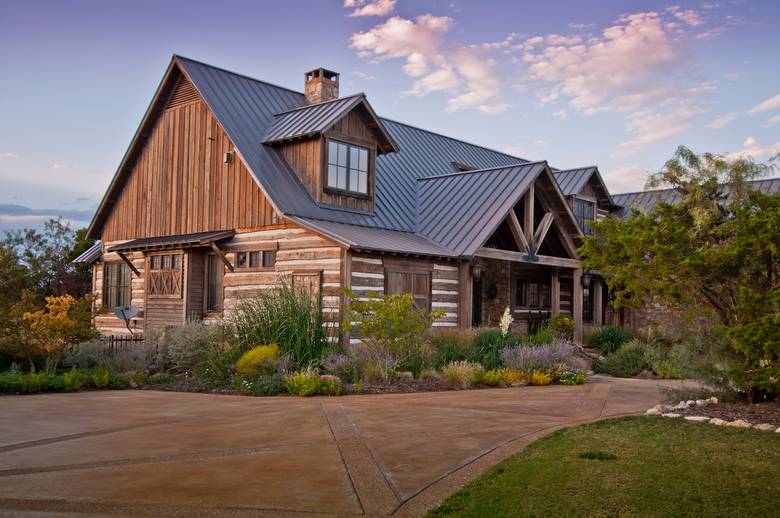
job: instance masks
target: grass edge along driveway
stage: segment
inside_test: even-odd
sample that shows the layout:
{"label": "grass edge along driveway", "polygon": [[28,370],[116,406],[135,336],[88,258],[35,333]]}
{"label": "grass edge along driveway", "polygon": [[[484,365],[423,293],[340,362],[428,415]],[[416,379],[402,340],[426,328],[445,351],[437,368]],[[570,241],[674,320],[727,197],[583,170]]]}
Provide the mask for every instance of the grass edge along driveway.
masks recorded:
{"label": "grass edge along driveway", "polygon": [[744,429],[725,428],[712,425],[658,417],[624,417],[560,430],[535,442],[519,453],[495,466],[479,478],[446,499],[440,506],[429,513],[431,517],[459,516],[772,516],[780,507],[780,434]]}

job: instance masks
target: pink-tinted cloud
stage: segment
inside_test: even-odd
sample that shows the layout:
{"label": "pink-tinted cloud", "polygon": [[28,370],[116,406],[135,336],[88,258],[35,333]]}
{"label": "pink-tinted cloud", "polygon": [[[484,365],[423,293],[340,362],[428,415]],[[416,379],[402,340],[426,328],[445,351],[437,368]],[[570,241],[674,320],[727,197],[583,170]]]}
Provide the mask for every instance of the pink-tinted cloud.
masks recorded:
{"label": "pink-tinted cloud", "polygon": [[758,159],[766,158],[780,154],[780,142],[777,142],[772,145],[762,145],[758,143],[756,139],[752,137],[749,137],[743,142],[741,150],[726,155],[727,159],[749,158]]}
{"label": "pink-tinted cloud", "polygon": [[386,16],[392,13],[396,4],[396,0],[378,0],[374,1],[360,0],[344,0],[344,7],[355,9],[348,15],[352,17],[373,16]]}
{"label": "pink-tinted cloud", "polygon": [[751,114],[755,114],[776,109],[780,109],[780,94],[777,94],[753,107],[749,112]]}
{"label": "pink-tinted cloud", "polygon": [[706,128],[713,129],[720,129],[724,128],[729,125],[737,119],[737,114],[731,113],[724,116],[720,117],[705,125]]}

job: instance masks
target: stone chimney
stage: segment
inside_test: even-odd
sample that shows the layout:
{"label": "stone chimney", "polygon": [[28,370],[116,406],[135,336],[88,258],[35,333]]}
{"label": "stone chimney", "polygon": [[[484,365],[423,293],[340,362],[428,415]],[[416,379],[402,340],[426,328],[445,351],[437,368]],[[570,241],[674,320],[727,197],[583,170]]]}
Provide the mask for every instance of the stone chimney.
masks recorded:
{"label": "stone chimney", "polygon": [[306,98],[310,103],[318,103],[335,99],[339,97],[339,74],[322,68],[317,68],[305,73],[305,88],[304,90]]}

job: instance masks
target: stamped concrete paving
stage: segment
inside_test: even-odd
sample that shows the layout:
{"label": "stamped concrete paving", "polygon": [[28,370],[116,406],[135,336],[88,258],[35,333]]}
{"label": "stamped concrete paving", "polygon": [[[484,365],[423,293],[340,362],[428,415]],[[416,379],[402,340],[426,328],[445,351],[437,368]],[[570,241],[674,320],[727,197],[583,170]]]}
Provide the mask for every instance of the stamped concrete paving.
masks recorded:
{"label": "stamped concrete paving", "polygon": [[492,465],[557,427],[641,411],[659,402],[658,382],[596,378],[586,385],[574,387],[554,386],[415,394],[355,396],[336,398],[261,398],[146,391],[95,392],[0,397],[0,516],[112,515],[121,516],[234,516],[375,515],[418,516]]}

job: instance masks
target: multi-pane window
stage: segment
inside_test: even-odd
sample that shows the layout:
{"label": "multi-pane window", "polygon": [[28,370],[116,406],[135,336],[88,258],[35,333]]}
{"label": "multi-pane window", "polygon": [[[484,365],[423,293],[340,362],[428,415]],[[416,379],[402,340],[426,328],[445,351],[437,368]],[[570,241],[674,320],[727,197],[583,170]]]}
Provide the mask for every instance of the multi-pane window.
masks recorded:
{"label": "multi-pane window", "polygon": [[431,307],[431,274],[426,272],[392,271],[388,270],[386,273],[386,282],[385,291],[388,295],[393,293],[406,294],[410,294],[416,307],[420,310],[430,311]]}
{"label": "multi-pane window", "polygon": [[182,294],[183,277],[182,272],[182,253],[166,254],[151,255],[149,258],[149,271],[147,279],[147,288],[149,296],[160,297],[180,297]]}
{"label": "multi-pane window", "polygon": [[519,307],[526,307],[531,308],[538,307],[545,308],[550,307],[551,295],[551,289],[548,283],[542,283],[519,278],[515,278],[514,306]]}
{"label": "multi-pane window", "polygon": [[117,307],[129,305],[131,297],[131,289],[130,270],[127,264],[123,263],[105,263],[104,268],[103,291],[103,304],[105,308],[113,309]]}
{"label": "multi-pane window", "polygon": [[368,194],[369,160],[369,149],[333,140],[328,140],[328,156],[327,187],[359,194]]}
{"label": "multi-pane window", "polygon": [[574,214],[577,221],[582,230],[585,235],[591,235],[592,231],[590,224],[595,218],[595,203],[591,201],[575,198],[574,201]]}
{"label": "multi-pane window", "polygon": [[249,268],[272,268],[275,264],[275,251],[251,251],[247,252],[236,252],[236,262],[235,267],[240,269]]}
{"label": "multi-pane window", "polygon": [[515,279],[515,306],[526,306],[526,281],[522,279]]}
{"label": "multi-pane window", "polygon": [[582,309],[583,315],[583,320],[587,322],[592,322],[593,318],[593,295],[592,290],[590,285],[583,288],[583,305]]}
{"label": "multi-pane window", "polygon": [[206,273],[206,311],[211,312],[217,312],[222,310],[222,282],[224,270],[223,264],[221,258],[213,254],[207,256]]}
{"label": "multi-pane window", "polygon": [[530,307],[538,307],[540,301],[539,294],[540,296],[539,287],[539,283],[535,282],[530,282],[527,286],[527,305]]}

